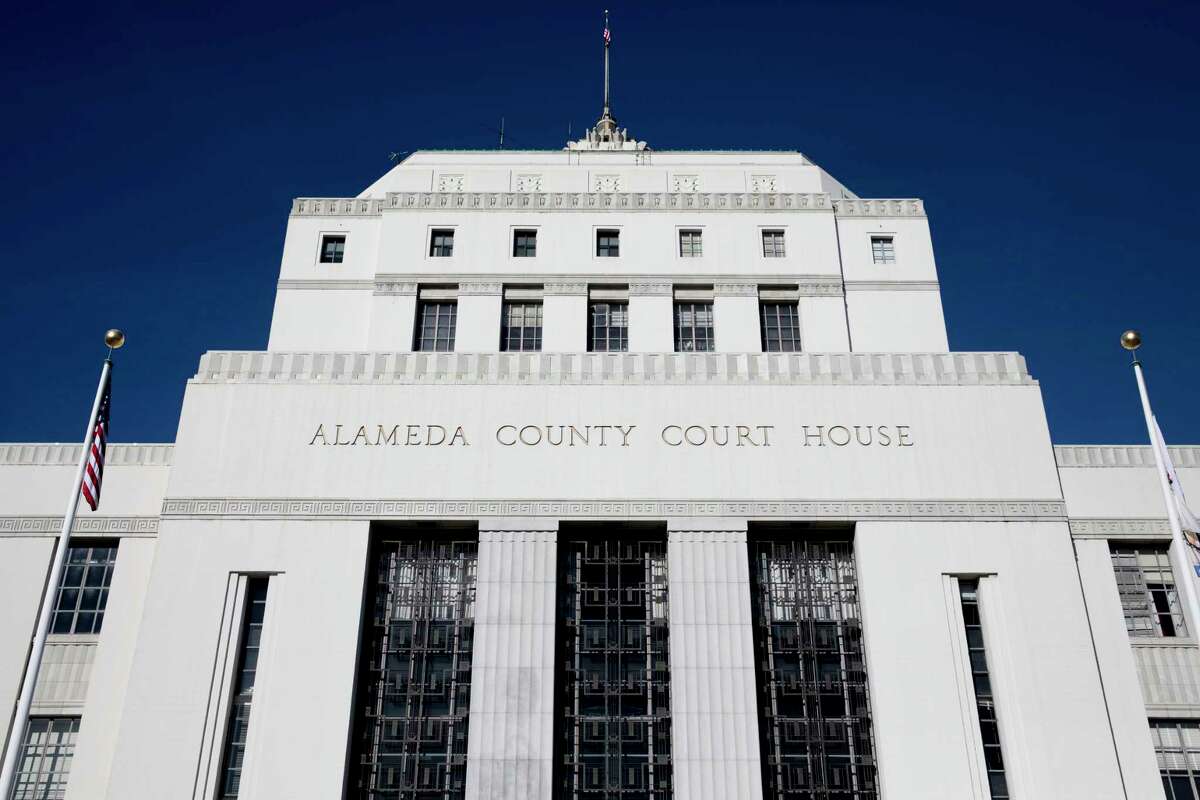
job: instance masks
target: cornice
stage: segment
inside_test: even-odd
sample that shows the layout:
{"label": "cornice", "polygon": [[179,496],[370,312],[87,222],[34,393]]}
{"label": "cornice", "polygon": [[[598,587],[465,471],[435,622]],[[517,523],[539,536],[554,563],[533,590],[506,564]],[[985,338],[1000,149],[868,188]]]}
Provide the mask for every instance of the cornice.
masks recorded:
{"label": "cornice", "polygon": [[302,499],[274,498],[167,498],[163,504],[162,518],[327,519],[359,519],[370,520],[424,518],[538,517],[589,519],[700,517],[726,517],[779,519],[807,519],[836,521],[921,519],[926,520],[1032,521],[1066,521],[1065,504],[1060,500],[783,500],[709,501],[687,500],[494,500],[358,499],[324,498]]}
{"label": "cornice", "polygon": [[[1054,449],[1055,460],[1060,468],[1127,467],[1156,467],[1152,450],[1149,446],[1083,445],[1056,445]],[[1173,463],[1178,468],[1200,468],[1200,446],[1189,445],[1167,447]]]}
{"label": "cornice", "polygon": [[842,199],[833,202],[837,217],[909,217],[922,218],[926,216],[922,200],[913,198],[901,199]]}
{"label": "cornice", "polygon": [[1026,367],[1024,358],[1018,353],[936,353],[932,354],[808,353],[461,353],[275,352],[211,351],[202,356],[197,374],[189,381],[195,384],[260,383],[424,384],[628,385],[763,384],[805,385],[1036,386]]}
{"label": "cornice", "polygon": [[277,288],[283,290],[359,290],[372,291],[376,286],[376,280],[365,280],[347,279],[343,280],[329,279],[280,279],[277,283]]}
{"label": "cornice", "polygon": [[559,193],[526,192],[390,192],[382,199],[338,198],[296,198],[293,202],[291,217],[310,217],[380,216],[385,212],[446,210],[451,211],[536,211],[540,212],[619,211],[668,211],[833,212],[834,202],[827,193],[581,192]]}
{"label": "cornice", "polygon": [[1080,539],[1133,540],[1158,539],[1168,539],[1172,536],[1166,519],[1073,518],[1068,521],[1072,538]]}
{"label": "cornice", "polygon": [[940,287],[938,281],[853,281],[847,280],[845,284],[845,292],[864,291],[939,291]]}
{"label": "cornice", "polygon": [[[654,295],[669,295],[675,285],[685,286],[697,283],[712,284],[716,295],[739,296],[756,296],[759,287],[797,286],[800,297],[841,297],[843,281],[835,275],[741,274],[632,274],[628,275],[592,273],[585,274],[475,273],[379,273],[373,281],[346,281],[333,288],[371,289],[375,295],[414,295],[421,284],[458,284],[460,294],[498,294],[504,285],[543,284],[545,295],[586,295],[589,284],[608,285],[616,283],[629,285],[631,294]],[[325,289],[327,281],[300,279],[278,281],[280,289]],[[468,286],[485,287],[478,290],[465,291]]]}
{"label": "cornice", "polygon": [[[76,518],[72,528],[72,535],[86,536],[90,535],[125,538],[154,537],[158,536],[159,520],[157,516],[89,516]],[[58,537],[63,523],[63,516],[0,516],[0,537]]]}
{"label": "cornice", "polygon": [[[0,465],[78,466],[82,451],[82,444],[48,443],[19,443],[15,444],[0,444]],[[109,443],[106,453],[106,466],[171,466],[174,445],[169,443],[151,444],[125,444]]]}

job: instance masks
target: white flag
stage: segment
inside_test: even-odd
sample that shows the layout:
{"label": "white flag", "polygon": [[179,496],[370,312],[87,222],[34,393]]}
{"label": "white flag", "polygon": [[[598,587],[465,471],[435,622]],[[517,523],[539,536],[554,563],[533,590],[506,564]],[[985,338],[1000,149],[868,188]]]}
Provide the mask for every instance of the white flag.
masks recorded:
{"label": "white flag", "polygon": [[1154,443],[1157,450],[1167,477],[1180,524],[1184,534],[1185,539],[1194,552],[1200,551],[1200,521],[1187,505],[1183,488],[1169,455],[1163,435],[1155,417],[1154,424],[1156,439]]}

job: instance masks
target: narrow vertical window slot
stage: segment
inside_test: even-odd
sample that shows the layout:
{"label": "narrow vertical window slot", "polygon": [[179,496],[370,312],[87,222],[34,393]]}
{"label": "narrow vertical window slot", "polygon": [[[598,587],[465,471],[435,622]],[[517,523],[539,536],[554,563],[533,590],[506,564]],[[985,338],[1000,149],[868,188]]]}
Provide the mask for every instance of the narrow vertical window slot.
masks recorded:
{"label": "narrow vertical window slot", "polygon": [[989,789],[992,800],[1008,800],[1009,794],[995,700],[990,672],[988,666],[979,601],[979,579],[959,579],[958,584],[970,668],[976,703]]}
{"label": "narrow vertical window slot", "polygon": [[239,796],[249,725],[265,612],[269,578],[265,576],[254,576],[247,579],[243,622],[234,681],[234,692],[229,713],[220,778],[219,800],[233,800]]}

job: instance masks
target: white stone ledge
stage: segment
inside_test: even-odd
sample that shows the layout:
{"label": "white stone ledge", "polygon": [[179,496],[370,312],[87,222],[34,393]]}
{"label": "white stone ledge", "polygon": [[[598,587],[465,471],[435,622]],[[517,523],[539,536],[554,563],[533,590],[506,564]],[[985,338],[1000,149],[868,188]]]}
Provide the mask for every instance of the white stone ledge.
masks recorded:
{"label": "white stone ledge", "polygon": [[1169,539],[1171,535],[1167,520],[1155,518],[1071,518],[1068,523],[1072,537],[1078,539],[1131,540]]}
{"label": "white stone ledge", "polygon": [[211,351],[202,356],[193,384],[254,383],[436,384],[649,385],[685,385],[708,384],[999,386],[1036,385],[1019,353],[934,353],[930,354],[842,353],[739,353],[735,354],[651,353],[419,353]]}
{"label": "white stone ledge", "polygon": [[[78,536],[100,536],[122,538],[157,537],[160,518],[148,516],[89,516],[76,518],[71,533]],[[11,537],[58,537],[63,521],[63,516],[0,516],[0,538]]]}
{"label": "white stone ledge", "polygon": [[[1088,445],[1056,445],[1053,450],[1059,468],[1079,467],[1083,468],[1102,467],[1154,467],[1156,462],[1150,446]],[[1191,467],[1200,467],[1200,446],[1192,445],[1168,446],[1168,451],[1176,468]]]}
{"label": "white stone ledge", "polygon": [[472,519],[484,517],[545,517],[592,520],[637,519],[663,520],[686,517],[761,519],[816,519],[832,521],[897,520],[1065,521],[1066,513],[1064,501],[1056,499],[1007,500],[774,500],[714,501],[686,500],[465,500],[294,498],[166,498],[161,513],[164,518],[330,519],[395,519],[428,518]]}
{"label": "white stone ledge", "polygon": [[[15,443],[0,445],[0,465],[77,466],[82,454],[82,444],[48,443]],[[174,445],[167,443],[145,444],[118,444],[110,442],[106,452],[106,466],[171,466]]]}

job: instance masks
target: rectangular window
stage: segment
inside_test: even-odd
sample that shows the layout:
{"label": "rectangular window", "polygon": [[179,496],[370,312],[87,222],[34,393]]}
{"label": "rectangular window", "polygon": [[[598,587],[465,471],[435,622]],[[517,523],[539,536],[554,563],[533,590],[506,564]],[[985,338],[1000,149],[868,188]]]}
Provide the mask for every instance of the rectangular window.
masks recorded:
{"label": "rectangular window", "polygon": [[221,771],[219,800],[235,800],[239,795],[251,707],[256,677],[268,589],[269,578],[264,575],[247,578],[245,606],[233,691],[233,697],[230,709]]}
{"label": "rectangular window", "polygon": [[590,320],[588,350],[594,352],[626,352],[628,348],[628,302],[613,301],[615,302],[590,302]]}
{"label": "rectangular window", "polygon": [[343,259],[346,239],[346,235],[324,235],[322,239],[320,254],[320,263],[342,263]]}
{"label": "rectangular window", "polygon": [[501,349],[505,351],[540,351],[542,346],[543,303],[539,302],[505,302],[502,315]]}
{"label": "rectangular window", "polygon": [[380,537],[373,543],[360,659],[351,772],[352,790],[347,796],[393,800],[462,800],[465,796],[466,758],[471,685],[478,535],[432,526],[419,526]]}
{"label": "rectangular window", "polygon": [[990,793],[992,800],[1008,800],[1009,796],[995,703],[987,661],[979,602],[978,579],[959,579],[958,584],[965,630],[967,649],[973,683]]}
{"label": "rectangular window", "polygon": [[1112,542],[1110,546],[1113,566],[1128,633],[1136,637],[1175,637],[1186,636],[1187,632],[1171,566],[1168,544],[1128,544]]}
{"label": "rectangular window", "polygon": [[454,351],[457,307],[457,301],[420,301],[418,311],[417,338],[414,349],[423,352],[450,352]]}
{"label": "rectangular window", "polygon": [[679,232],[679,255],[682,257],[700,257],[703,255],[702,246],[702,230],[683,230]]}
{"label": "rectangular window", "polygon": [[429,255],[432,257],[449,257],[453,255],[454,237],[455,230],[451,229],[433,229],[431,233]]}
{"label": "rectangular window", "polygon": [[714,349],[713,306],[712,302],[677,302],[674,306],[674,340],[676,352],[709,352]]}
{"label": "rectangular window", "polygon": [[620,232],[617,230],[597,230],[596,235],[596,255],[599,257],[615,257],[619,256],[619,238]]}
{"label": "rectangular window", "polygon": [[760,315],[762,348],[764,352],[801,352],[799,320],[797,303],[791,302],[761,302],[760,307]]}
{"label": "rectangular window", "polygon": [[56,800],[64,797],[74,754],[75,745],[80,722],[79,717],[30,717],[24,731],[11,800]]}
{"label": "rectangular window", "polygon": [[666,538],[633,529],[580,529],[579,535],[559,535],[559,555],[556,698],[556,796],[586,800],[670,800],[672,796],[672,760]]}
{"label": "rectangular window", "polygon": [[871,236],[871,243],[873,263],[878,264],[895,264],[894,240],[892,236]]}
{"label": "rectangular window", "polygon": [[536,257],[537,230],[517,230],[514,232],[513,245],[513,257]]}
{"label": "rectangular window", "polygon": [[1192,719],[1151,719],[1149,723],[1164,789],[1167,800],[1198,800],[1200,796],[1200,721]]}
{"label": "rectangular window", "polygon": [[843,800],[878,800],[878,791],[862,627],[853,548],[849,539],[814,538],[763,528],[763,534],[750,537],[749,548],[761,756],[765,800],[836,798]]}
{"label": "rectangular window", "polygon": [[784,236],[784,231],[780,230],[762,230],[762,248],[764,257],[784,257],[785,253]]}
{"label": "rectangular window", "polygon": [[57,634],[97,634],[101,632],[117,551],[117,543],[112,541],[87,545],[69,546],[67,558],[56,598],[55,609],[51,632]]}

